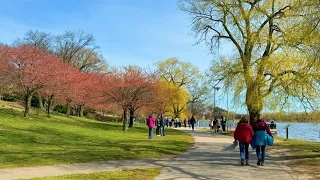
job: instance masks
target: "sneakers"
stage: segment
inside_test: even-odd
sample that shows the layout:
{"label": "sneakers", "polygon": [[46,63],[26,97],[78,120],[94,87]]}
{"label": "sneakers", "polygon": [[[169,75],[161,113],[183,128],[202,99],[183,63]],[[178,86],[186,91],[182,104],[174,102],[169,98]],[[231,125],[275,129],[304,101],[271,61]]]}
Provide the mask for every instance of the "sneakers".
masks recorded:
{"label": "sneakers", "polygon": [[261,164],[261,158],[258,158],[257,165],[260,166]]}
{"label": "sneakers", "polygon": [[241,166],[244,166],[244,160],[245,159],[241,158]]}
{"label": "sneakers", "polygon": [[245,165],[249,165],[249,160],[247,158],[245,161]]}
{"label": "sneakers", "polygon": [[265,166],[265,163],[263,162],[261,162],[260,166]]}

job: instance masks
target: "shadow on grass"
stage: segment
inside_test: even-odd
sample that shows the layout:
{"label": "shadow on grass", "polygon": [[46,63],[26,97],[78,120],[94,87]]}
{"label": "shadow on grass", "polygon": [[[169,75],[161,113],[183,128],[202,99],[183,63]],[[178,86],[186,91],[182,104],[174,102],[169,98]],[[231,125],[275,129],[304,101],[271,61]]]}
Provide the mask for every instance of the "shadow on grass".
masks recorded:
{"label": "shadow on grass", "polygon": [[28,166],[83,162],[111,160],[134,159],[150,158],[181,154],[188,149],[190,141],[190,136],[184,133],[171,130],[166,131],[170,136],[161,137],[156,137],[152,140],[147,139],[148,129],[145,127],[134,127],[125,132],[121,131],[121,124],[108,123],[104,123],[73,117],[73,118],[54,116],[51,118],[46,118],[38,116],[31,116],[31,118],[24,118],[19,114],[12,110],[4,110],[0,109],[0,157],[1,167],[7,167]]}

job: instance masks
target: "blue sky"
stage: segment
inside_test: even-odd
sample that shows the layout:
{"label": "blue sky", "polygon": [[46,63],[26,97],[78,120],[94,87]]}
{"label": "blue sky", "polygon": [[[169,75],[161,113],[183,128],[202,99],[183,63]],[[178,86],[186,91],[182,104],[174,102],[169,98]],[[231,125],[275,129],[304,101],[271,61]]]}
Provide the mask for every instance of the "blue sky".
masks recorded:
{"label": "blue sky", "polygon": [[190,19],[186,13],[178,9],[178,2],[174,0],[53,0],[0,0],[0,42],[10,43],[18,37],[22,37],[27,30],[32,29],[49,32],[53,34],[58,34],[68,30],[75,30],[80,29],[85,31],[94,35],[97,43],[108,64],[115,66],[119,66],[133,64],[144,67],[151,66],[156,62],[165,60],[171,57],[176,57],[180,60],[190,62],[204,71],[209,65],[214,56],[208,53],[208,49],[202,45],[193,46],[197,39],[191,34]]}
{"label": "blue sky", "polygon": [[[197,40],[192,34],[190,26],[190,17],[186,13],[179,10],[177,0],[0,0],[0,42],[10,43],[19,37],[23,37],[24,33],[30,29],[48,32],[55,34],[60,34],[67,30],[83,30],[88,33],[92,33],[96,37],[96,42],[108,64],[112,66],[121,66],[131,64],[143,67],[153,66],[158,61],[163,61],[171,57],[176,57],[181,61],[189,62],[196,66],[202,71],[209,68],[211,60],[220,54],[215,55],[209,54],[208,48],[203,45],[193,45]],[[226,103],[225,98],[222,92],[217,92],[217,105],[226,109]],[[219,51],[221,53],[230,51],[230,48],[225,48]]]}

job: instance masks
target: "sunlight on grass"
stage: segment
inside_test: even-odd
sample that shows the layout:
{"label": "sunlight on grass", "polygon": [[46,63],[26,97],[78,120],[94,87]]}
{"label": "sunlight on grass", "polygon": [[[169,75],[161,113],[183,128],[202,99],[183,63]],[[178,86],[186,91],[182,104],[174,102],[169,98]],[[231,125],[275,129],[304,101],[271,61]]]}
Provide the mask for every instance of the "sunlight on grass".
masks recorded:
{"label": "sunlight on grass", "polygon": [[44,115],[33,115],[28,118],[24,118],[21,112],[11,109],[0,108],[0,168],[61,164],[112,160],[153,158],[157,158],[181,154],[188,149],[193,140],[191,136],[182,132],[170,129],[167,130],[167,136],[161,137],[156,136],[151,140],[147,139],[147,135],[148,131],[146,127],[139,126],[132,128],[125,132],[121,130],[121,124],[109,123],[104,123],[83,118],[73,117],[69,117],[55,113],[49,119]]}
{"label": "sunlight on grass", "polygon": [[320,175],[320,152],[314,152],[314,150],[320,150],[320,143],[318,142],[312,142],[300,140],[292,139],[285,140],[284,138],[276,137],[276,142],[272,149],[280,149],[285,150],[285,153],[276,158],[273,158],[277,161],[281,161],[283,160],[290,161],[287,165],[291,167],[298,173],[304,173],[316,175]]}
{"label": "sunlight on grass", "polygon": [[148,169],[142,169],[126,170],[120,171],[102,172],[86,174],[76,174],[59,176],[51,177],[38,178],[28,179],[31,180],[77,180],[81,179],[90,180],[151,180],[155,178],[156,176],[160,174],[161,170],[161,168],[150,168]]}

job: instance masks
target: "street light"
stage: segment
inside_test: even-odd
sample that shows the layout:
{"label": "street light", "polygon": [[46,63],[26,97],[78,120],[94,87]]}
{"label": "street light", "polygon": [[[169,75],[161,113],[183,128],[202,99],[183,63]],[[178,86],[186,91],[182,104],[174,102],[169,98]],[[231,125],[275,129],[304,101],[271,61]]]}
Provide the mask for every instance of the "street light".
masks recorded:
{"label": "street light", "polygon": [[215,113],[216,101],[215,94],[216,96],[216,90],[217,92],[220,88],[221,87],[214,86],[214,106],[213,113],[213,117],[215,117]]}

